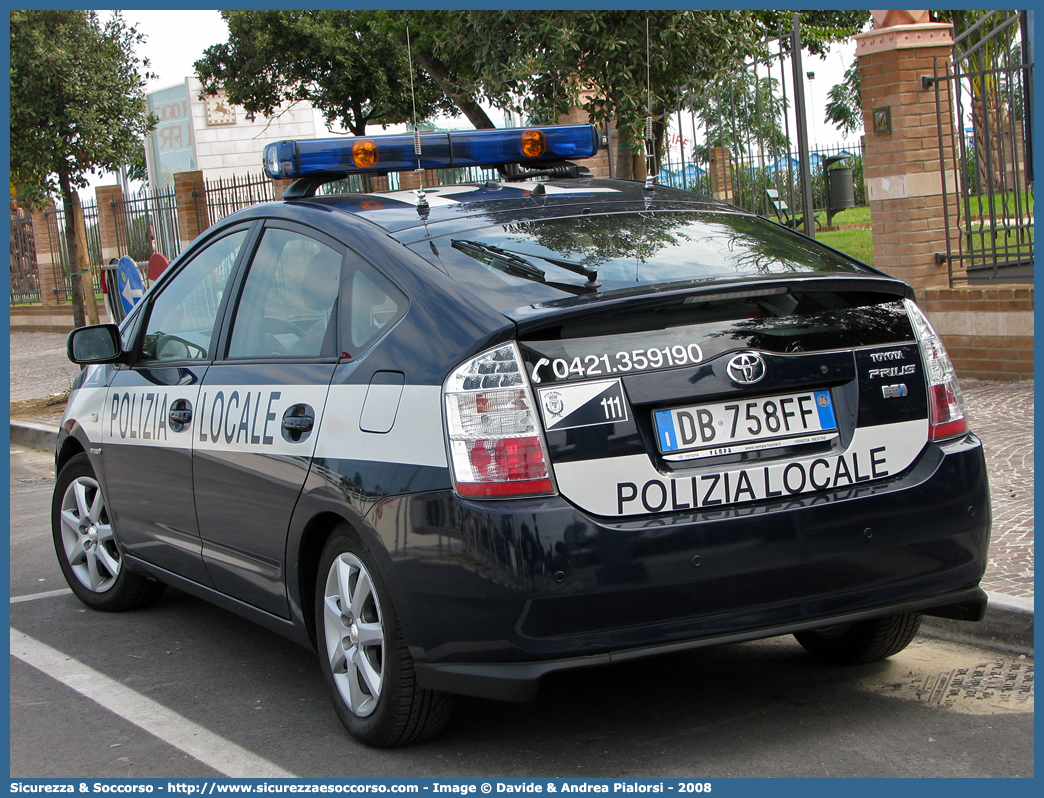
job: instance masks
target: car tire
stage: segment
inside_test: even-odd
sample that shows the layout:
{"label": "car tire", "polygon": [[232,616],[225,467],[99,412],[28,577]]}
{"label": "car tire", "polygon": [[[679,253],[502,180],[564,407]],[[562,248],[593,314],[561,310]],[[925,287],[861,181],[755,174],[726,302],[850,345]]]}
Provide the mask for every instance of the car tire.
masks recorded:
{"label": "car tire", "polygon": [[923,617],[917,613],[901,613],[885,617],[796,633],[793,637],[814,657],[822,661],[840,665],[862,664],[878,661],[894,655],[906,648],[917,635]]}
{"label": "car tire", "polygon": [[167,587],[164,583],[130,571],[125,565],[122,551],[109,518],[106,501],[87,455],[80,453],[72,457],[61,470],[58,476],[52,500],[52,536],[59,563],[67,583],[79,600],[92,609],[115,612],[139,608],[155,602]]}
{"label": "car tire", "polygon": [[417,685],[413,664],[386,587],[372,557],[346,525],[334,531],[323,550],[316,582],[315,610],[317,643],[324,679],[339,719],[356,740],[371,747],[389,747],[416,742],[433,737],[445,727],[451,713],[453,696],[423,689]]}

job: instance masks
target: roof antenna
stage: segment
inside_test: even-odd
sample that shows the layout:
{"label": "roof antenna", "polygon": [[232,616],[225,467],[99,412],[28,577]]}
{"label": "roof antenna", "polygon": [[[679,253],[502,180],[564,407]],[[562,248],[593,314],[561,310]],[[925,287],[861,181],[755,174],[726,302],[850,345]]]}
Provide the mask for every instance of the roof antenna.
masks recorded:
{"label": "roof antenna", "polygon": [[653,121],[651,97],[650,37],[649,28],[649,14],[647,10],[646,15],[647,63],[647,115],[645,128],[647,171],[647,175],[643,190],[652,191],[656,184],[656,177],[654,173],[654,166],[655,148],[653,134]]}
{"label": "roof antenna", "polygon": [[412,108],[414,129],[413,133],[415,154],[417,159],[416,173],[419,181],[419,188],[414,192],[418,199],[417,209],[421,215],[425,215],[429,208],[423,185],[423,169],[421,165],[421,140],[417,120],[412,57],[412,51],[408,23],[407,21],[406,29]]}

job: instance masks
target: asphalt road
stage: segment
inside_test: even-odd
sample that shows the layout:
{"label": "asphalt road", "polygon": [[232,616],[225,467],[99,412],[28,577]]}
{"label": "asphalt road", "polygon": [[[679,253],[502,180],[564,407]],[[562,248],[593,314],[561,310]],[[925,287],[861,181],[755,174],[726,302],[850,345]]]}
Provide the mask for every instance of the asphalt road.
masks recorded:
{"label": "asphalt road", "polygon": [[51,455],[11,446],[11,777],[205,777],[286,773],[312,777],[450,778],[455,777],[998,777],[1033,776],[1033,659],[924,638],[888,662],[843,669],[815,664],[790,637],[752,642],[546,678],[535,703],[519,705],[461,698],[447,732],[432,742],[381,752],[360,746],[344,732],[328,702],[314,656],[284,639],[185,594],[170,589],[153,608],[121,615],[87,611],[67,590],[52,549],[48,520],[53,471]]}

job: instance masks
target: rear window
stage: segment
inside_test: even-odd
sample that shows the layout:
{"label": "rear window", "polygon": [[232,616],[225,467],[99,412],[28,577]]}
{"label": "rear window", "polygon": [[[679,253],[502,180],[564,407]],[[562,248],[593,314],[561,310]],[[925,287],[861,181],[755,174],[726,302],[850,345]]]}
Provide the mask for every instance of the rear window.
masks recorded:
{"label": "rear window", "polygon": [[573,296],[645,285],[700,280],[722,280],[762,276],[821,273],[859,273],[865,270],[834,253],[755,216],[705,212],[652,212],[596,215],[514,222],[434,239],[438,256],[451,276],[467,284],[494,308],[501,310]]}

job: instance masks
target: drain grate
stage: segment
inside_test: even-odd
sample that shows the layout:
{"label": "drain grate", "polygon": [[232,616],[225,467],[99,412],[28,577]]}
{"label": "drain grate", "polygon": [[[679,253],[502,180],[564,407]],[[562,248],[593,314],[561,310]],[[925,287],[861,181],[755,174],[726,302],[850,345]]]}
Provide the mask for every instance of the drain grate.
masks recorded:
{"label": "drain grate", "polygon": [[993,714],[1011,712],[1033,712],[1034,662],[1029,658],[1012,659],[999,654],[994,657],[970,654],[967,650],[952,649],[946,652],[912,648],[891,659],[883,672],[863,684],[875,693],[903,698],[965,714]]}

